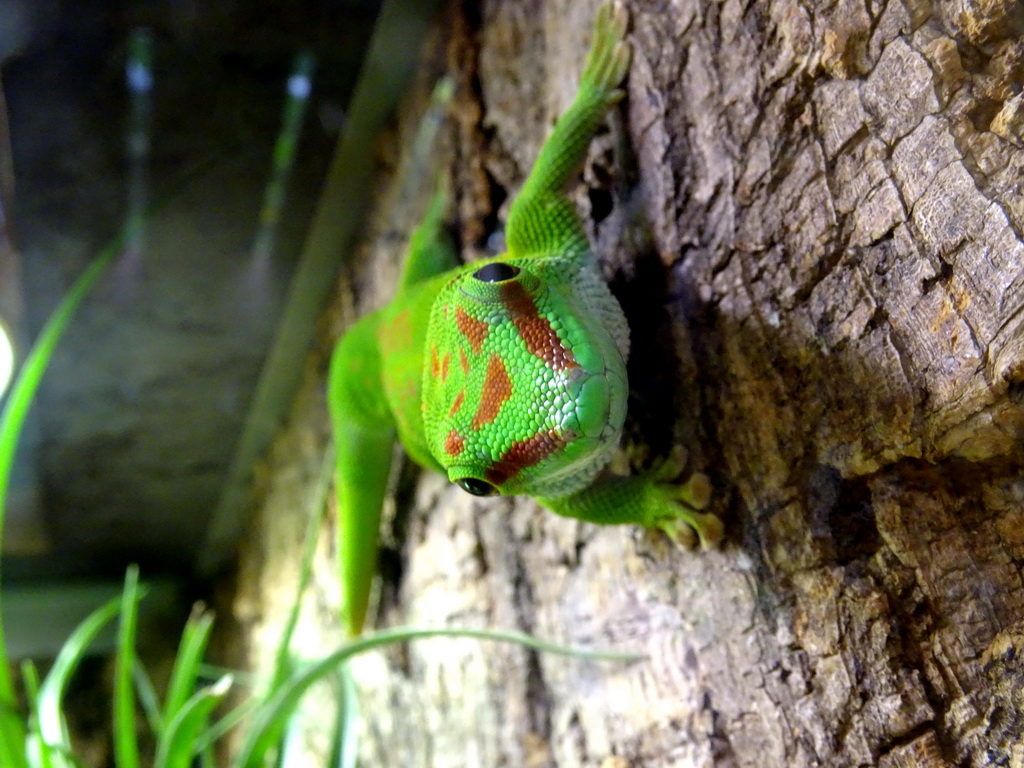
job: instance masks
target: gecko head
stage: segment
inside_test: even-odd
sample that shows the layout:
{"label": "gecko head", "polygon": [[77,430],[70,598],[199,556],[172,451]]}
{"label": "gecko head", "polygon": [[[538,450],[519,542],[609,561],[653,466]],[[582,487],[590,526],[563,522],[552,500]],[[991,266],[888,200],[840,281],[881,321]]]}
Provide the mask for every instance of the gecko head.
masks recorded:
{"label": "gecko head", "polygon": [[[556,498],[584,487],[605,463],[620,434],[625,411],[626,385],[624,356],[614,322],[609,324],[573,275],[538,257],[515,259],[505,255],[460,269],[436,296],[427,332],[427,363],[424,370],[423,411],[427,447],[452,481],[474,496],[519,493]],[[600,282],[622,326],[621,311]]]}

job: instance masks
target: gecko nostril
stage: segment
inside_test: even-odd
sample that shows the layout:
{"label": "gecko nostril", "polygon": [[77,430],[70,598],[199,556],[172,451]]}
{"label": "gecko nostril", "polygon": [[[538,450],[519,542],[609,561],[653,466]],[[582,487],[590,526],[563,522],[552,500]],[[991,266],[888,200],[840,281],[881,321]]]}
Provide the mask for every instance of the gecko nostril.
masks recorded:
{"label": "gecko nostril", "polygon": [[520,272],[519,268],[503,262],[492,262],[482,267],[474,272],[473,276],[476,280],[489,283],[502,282],[512,279],[517,276]]}

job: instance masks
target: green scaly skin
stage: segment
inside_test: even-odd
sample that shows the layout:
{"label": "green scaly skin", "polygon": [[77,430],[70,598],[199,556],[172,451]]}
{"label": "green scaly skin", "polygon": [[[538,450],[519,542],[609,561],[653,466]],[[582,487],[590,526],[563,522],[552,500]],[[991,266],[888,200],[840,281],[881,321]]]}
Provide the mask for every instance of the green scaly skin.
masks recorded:
{"label": "green scaly skin", "polygon": [[677,540],[691,539],[694,530],[706,548],[721,539],[722,525],[714,515],[699,512],[710,496],[706,477],[697,473],[683,487],[671,484],[682,464],[674,460],[652,475],[595,481],[621,436],[627,396],[628,329],[621,309],[600,277],[590,245],[564,189],[585,158],[587,147],[608,110],[623,97],[619,87],[629,65],[625,14],[610,3],[599,8],[592,43],[575,101],[556,124],[509,214],[506,254],[459,267],[443,229],[445,194],[439,191],[412,239],[399,291],[390,305],[361,319],[339,342],[331,362],[329,400],[336,443],[340,565],[348,629],[353,635],[362,631],[375,567],[380,516],[396,435],[415,462],[441,472],[473,495],[527,494],[558,514],[602,524],[634,524],[661,528]]}

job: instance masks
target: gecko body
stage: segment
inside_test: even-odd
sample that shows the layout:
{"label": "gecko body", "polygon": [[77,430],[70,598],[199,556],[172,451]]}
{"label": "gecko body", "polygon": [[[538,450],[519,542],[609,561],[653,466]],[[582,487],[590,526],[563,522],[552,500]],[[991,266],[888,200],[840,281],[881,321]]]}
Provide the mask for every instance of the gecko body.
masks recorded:
{"label": "gecko body", "polygon": [[717,517],[700,511],[709,499],[706,479],[698,473],[685,485],[671,484],[680,466],[637,477],[598,478],[621,436],[627,402],[628,327],[623,312],[599,274],[597,263],[574,207],[563,191],[585,157],[590,142],[609,109],[623,97],[619,87],[629,65],[624,13],[609,3],[600,7],[576,98],[556,124],[510,210],[506,229],[507,253],[460,267],[444,232],[445,195],[439,191],[412,237],[400,287],[391,304],[363,318],[342,337],[332,357],[328,397],[336,443],[339,551],[347,627],[353,635],[362,630],[376,561],[378,531],[395,437],[415,462],[444,474],[469,493],[480,496],[526,494],[556,513],[602,524],[636,524],[661,528],[678,540],[697,534],[705,547],[716,543],[723,533]]}

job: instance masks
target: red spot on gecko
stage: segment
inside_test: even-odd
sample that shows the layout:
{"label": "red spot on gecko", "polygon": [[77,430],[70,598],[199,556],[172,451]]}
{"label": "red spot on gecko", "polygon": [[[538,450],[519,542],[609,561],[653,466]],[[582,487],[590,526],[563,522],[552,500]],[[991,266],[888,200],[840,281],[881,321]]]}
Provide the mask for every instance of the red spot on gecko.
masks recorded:
{"label": "red spot on gecko", "polygon": [[500,294],[503,305],[509,310],[512,320],[529,351],[554,370],[563,371],[579,367],[571,350],[565,347],[548,320],[540,316],[533,300],[519,282],[509,281],[501,285]]}
{"label": "red spot on gecko", "polygon": [[467,357],[464,351],[461,347],[459,350],[460,361],[460,365],[462,370],[465,375],[469,375],[469,362]]}
{"label": "red spot on gecko", "polygon": [[445,442],[445,450],[450,456],[455,457],[459,455],[463,452],[465,445],[465,438],[457,433],[454,429],[447,436]]}
{"label": "red spot on gecko", "polygon": [[488,335],[489,327],[487,323],[476,319],[472,317],[461,307],[457,307],[455,312],[456,316],[456,322],[458,329],[468,341],[475,355],[480,353],[484,342]]}
{"label": "red spot on gecko", "polygon": [[449,371],[450,361],[450,353],[446,353],[441,363],[441,381],[444,382],[447,380]]}
{"label": "red spot on gecko", "polygon": [[487,369],[481,392],[479,405],[471,424],[471,429],[476,429],[494,421],[500,411],[503,404],[512,396],[513,386],[505,366],[500,357],[492,354],[488,361]]}
{"label": "red spot on gecko", "polygon": [[440,371],[440,363],[438,357],[438,351],[436,346],[432,346],[430,351],[431,361],[431,376],[434,378],[438,378]]}
{"label": "red spot on gecko", "polygon": [[494,485],[499,486],[524,469],[535,465],[565,447],[567,442],[557,429],[552,429],[545,433],[540,433],[530,438],[514,442],[498,461],[486,470],[485,478]]}
{"label": "red spot on gecko", "polygon": [[465,391],[463,390],[458,393],[452,405],[448,414],[449,418],[455,415],[461,408],[465,399]]}

